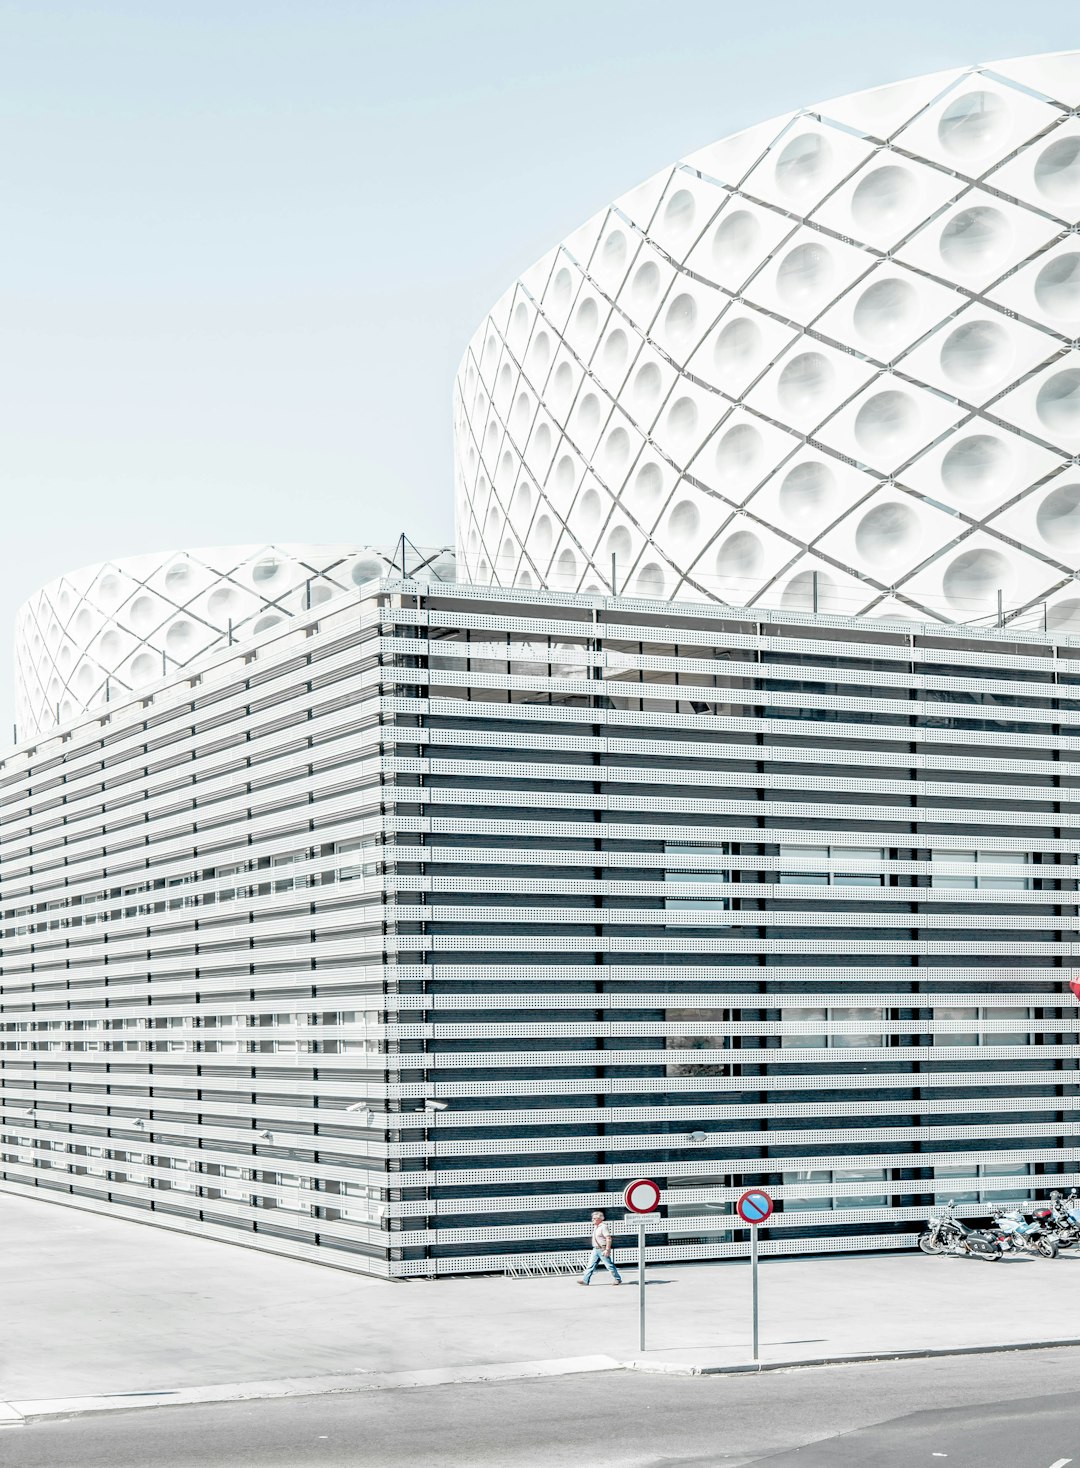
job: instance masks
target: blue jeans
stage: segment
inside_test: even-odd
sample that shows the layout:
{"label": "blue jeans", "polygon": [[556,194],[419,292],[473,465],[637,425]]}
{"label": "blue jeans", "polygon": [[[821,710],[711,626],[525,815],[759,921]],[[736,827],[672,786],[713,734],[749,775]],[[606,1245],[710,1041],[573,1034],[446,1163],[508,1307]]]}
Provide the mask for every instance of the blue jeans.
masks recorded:
{"label": "blue jeans", "polygon": [[600,1249],[594,1247],[589,1264],[583,1276],[583,1283],[587,1284],[591,1282],[592,1275],[600,1264],[604,1265],[617,1283],[621,1283],[621,1277],[611,1254],[603,1254]]}

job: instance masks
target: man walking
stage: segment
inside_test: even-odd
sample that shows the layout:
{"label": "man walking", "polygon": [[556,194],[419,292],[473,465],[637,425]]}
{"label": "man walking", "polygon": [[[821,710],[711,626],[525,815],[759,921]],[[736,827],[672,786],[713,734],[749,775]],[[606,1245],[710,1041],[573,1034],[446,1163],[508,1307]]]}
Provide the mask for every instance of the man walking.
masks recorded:
{"label": "man walking", "polygon": [[592,1276],[599,1264],[603,1264],[613,1277],[613,1284],[617,1286],[622,1284],[622,1279],[612,1257],[612,1238],[602,1211],[594,1211],[592,1215],[592,1236],[593,1252],[588,1266],[584,1274],[577,1282],[585,1287],[590,1284]]}

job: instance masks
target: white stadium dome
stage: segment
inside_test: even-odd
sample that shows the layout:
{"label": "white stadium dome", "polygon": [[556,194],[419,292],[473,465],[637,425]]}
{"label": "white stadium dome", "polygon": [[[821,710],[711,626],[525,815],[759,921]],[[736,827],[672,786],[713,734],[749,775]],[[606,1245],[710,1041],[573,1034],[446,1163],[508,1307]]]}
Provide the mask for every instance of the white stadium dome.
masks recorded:
{"label": "white stadium dome", "polygon": [[[198,662],[216,647],[273,632],[293,616],[351,592],[373,579],[401,573],[401,548],[255,544],[143,555],[94,565],[63,576],[39,589],[17,612],[15,636],[16,707],[19,737],[26,739]],[[455,574],[451,548],[418,549],[405,541],[405,571],[412,579],[452,581]]]}
{"label": "white stadium dome", "polygon": [[944,72],[817,104],[719,141],[658,174],[596,215],[513,284],[476,333],[459,371],[455,399],[457,544],[463,577],[475,582],[623,594],[958,622],[1010,619],[1076,632],[1080,625],[1080,345],[1080,53],[1070,52]]}

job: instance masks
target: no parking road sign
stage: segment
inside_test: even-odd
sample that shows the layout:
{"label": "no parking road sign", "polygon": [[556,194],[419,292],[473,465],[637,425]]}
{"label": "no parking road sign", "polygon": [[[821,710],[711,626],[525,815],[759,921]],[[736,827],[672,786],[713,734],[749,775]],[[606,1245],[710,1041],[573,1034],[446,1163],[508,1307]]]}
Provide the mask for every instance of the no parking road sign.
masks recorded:
{"label": "no parking road sign", "polygon": [[774,1210],[773,1202],[770,1196],[760,1189],[752,1189],[741,1195],[736,1204],[736,1210],[743,1221],[748,1224],[759,1225],[768,1219]]}
{"label": "no parking road sign", "polygon": [[752,1316],[753,1358],[756,1362],[759,1357],[759,1299],[758,1276],[758,1226],[769,1218],[775,1208],[769,1194],[760,1189],[752,1189],[743,1193],[736,1202],[736,1210],[742,1221],[751,1226],[750,1252],[752,1279]]}

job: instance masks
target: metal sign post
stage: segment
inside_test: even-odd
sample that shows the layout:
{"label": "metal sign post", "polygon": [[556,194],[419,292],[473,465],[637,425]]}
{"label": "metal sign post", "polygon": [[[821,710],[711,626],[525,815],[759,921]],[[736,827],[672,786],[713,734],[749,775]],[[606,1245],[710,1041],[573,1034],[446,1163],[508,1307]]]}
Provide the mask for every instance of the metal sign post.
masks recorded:
{"label": "metal sign post", "polygon": [[750,1227],[750,1255],[752,1278],[752,1360],[759,1360],[759,1321],[758,1226],[769,1218],[774,1207],[771,1197],[759,1188],[745,1192],[738,1200],[735,1207],[740,1217]]}
{"label": "metal sign post", "polygon": [[646,1286],[645,1269],[645,1215],[638,1215],[637,1220],[638,1254],[638,1282],[639,1286],[638,1309],[639,1337],[639,1351],[644,1353],[646,1346],[645,1326],[646,1318],[646,1312],[645,1308],[646,1300],[645,1290]]}
{"label": "metal sign post", "polygon": [[624,1191],[624,1204],[628,1211],[636,1215],[638,1248],[638,1280],[639,1292],[638,1303],[639,1349],[643,1354],[645,1350],[645,1324],[646,1320],[645,1301],[646,1278],[645,1273],[646,1256],[645,1241],[647,1217],[655,1212],[660,1200],[660,1188],[653,1181],[644,1179],[631,1182]]}

